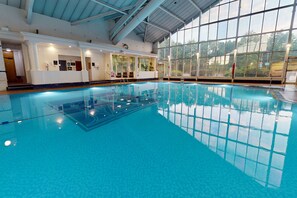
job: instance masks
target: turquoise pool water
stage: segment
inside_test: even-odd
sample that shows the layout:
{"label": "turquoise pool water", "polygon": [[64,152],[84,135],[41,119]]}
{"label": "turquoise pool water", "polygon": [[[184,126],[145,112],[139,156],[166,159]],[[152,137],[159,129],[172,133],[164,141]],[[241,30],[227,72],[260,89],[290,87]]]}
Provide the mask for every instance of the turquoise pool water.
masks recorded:
{"label": "turquoise pool water", "polygon": [[139,83],[127,85],[22,94],[0,95],[0,197],[241,197],[297,197],[297,105],[275,100],[272,96],[270,90],[226,85],[209,85],[169,83]]}

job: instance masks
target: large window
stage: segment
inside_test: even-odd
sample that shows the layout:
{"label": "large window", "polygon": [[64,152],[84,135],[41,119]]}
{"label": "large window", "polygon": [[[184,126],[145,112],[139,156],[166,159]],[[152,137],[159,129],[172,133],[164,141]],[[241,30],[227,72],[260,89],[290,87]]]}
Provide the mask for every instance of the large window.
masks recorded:
{"label": "large window", "polygon": [[[195,19],[178,31],[162,41],[159,46],[159,60],[167,61],[170,55],[171,61],[168,66],[171,67],[171,76],[203,76],[226,77],[231,77],[232,66],[236,60],[235,78],[273,77],[278,78],[282,77],[282,73],[287,44],[291,42],[291,47],[290,56],[297,56],[297,14],[293,17],[294,0],[222,0],[220,3],[202,14],[201,18]],[[235,59],[235,50],[237,51],[236,55]]]}

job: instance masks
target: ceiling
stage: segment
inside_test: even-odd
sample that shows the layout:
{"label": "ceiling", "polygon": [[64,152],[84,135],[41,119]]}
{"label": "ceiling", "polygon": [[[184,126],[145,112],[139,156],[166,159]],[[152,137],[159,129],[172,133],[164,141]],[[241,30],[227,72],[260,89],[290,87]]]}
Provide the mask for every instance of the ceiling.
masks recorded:
{"label": "ceiling", "polygon": [[[145,21],[149,22],[149,26],[147,23],[140,23],[134,30],[136,34],[143,38],[144,41],[153,43],[161,40],[165,37],[169,35],[169,32],[173,33],[184,25],[184,23],[189,23],[192,19],[197,17],[200,13],[199,9],[203,12],[207,11],[212,5],[219,2],[219,0],[165,0],[160,7],[155,10],[147,17]],[[41,14],[70,22],[74,25],[78,25],[93,20],[103,19],[106,20],[114,20],[116,21],[124,15],[119,12],[101,4],[94,2],[95,0],[35,0],[33,6],[33,12]],[[107,4],[112,7],[128,13],[139,0],[97,0],[99,1]],[[4,4],[22,9],[25,9],[27,0],[0,0],[0,4]],[[142,0],[146,2],[143,5],[131,18],[143,9],[151,0]],[[198,6],[193,6],[193,3]],[[125,24],[129,23],[130,19]]]}

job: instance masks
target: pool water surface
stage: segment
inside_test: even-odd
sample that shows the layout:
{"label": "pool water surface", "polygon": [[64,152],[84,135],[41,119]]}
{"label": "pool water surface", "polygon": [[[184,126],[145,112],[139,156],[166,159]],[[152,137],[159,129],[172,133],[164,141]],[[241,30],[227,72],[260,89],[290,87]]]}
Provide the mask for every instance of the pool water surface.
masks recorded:
{"label": "pool water surface", "polygon": [[272,90],[228,85],[206,85],[187,83],[150,82],[123,85],[20,94],[0,95],[0,197],[240,197],[297,197],[297,105],[277,100],[272,96]]}

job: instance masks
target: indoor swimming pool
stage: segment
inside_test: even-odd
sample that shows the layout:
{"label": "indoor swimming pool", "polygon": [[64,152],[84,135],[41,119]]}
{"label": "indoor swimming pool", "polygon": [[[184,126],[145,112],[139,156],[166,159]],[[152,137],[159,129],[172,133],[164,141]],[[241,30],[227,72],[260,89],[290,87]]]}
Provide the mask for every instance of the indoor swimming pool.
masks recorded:
{"label": "indoor swimming pool", "polygon": [[273,90],[240,86],[195,84],[189,83],[149,82],[123,85],[107,86],[20,94],[0,95],[0,197],[221,197],[297,197],[297,105],[277,100],[273,96]]}

